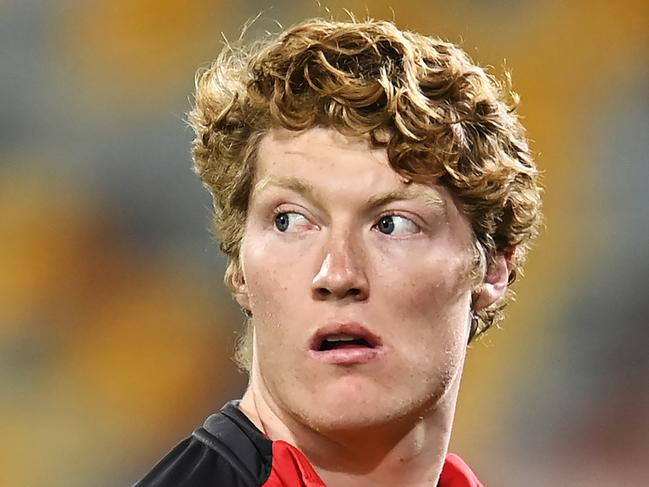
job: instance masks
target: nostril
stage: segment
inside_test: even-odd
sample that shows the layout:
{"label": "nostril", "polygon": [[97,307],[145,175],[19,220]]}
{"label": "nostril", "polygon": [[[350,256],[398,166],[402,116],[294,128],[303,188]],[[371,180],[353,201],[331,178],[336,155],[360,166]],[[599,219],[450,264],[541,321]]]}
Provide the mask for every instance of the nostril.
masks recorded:
{"label": "nostril", "polygon": [[329,290],[325,288],[322,287],[317,289],[317,294],[321,297],[327,297],[333,293]]}
{"label": "nostril", "polygon": [[328,298],[335,294],[337,296],[341,298],[348,297],[357,298],[363,296],[363,291],[359,288],[351,288],[347,289],[344,293],[339,293],[341,294],[336,293],[332,290],[325,287],[320,287],[315,290],[317,296],[322,299]]}

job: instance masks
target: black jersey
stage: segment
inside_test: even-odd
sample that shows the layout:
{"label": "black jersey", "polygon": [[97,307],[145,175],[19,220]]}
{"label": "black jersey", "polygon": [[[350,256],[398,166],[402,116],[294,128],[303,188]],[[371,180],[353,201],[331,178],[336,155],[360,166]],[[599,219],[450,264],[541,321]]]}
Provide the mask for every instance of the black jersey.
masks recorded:
{"label": "black jersey", "polygon": [[[299,449],[281,440],[273,441],[267,438],[243,413],[238,406],[239,401],[230,401],[217,413],[210,416],[205,423],[179,444],[142,479],[132,487],[326,487],[309,462]],[[449,454],[446,459],[438,487],[484,487],[459,457]]]}

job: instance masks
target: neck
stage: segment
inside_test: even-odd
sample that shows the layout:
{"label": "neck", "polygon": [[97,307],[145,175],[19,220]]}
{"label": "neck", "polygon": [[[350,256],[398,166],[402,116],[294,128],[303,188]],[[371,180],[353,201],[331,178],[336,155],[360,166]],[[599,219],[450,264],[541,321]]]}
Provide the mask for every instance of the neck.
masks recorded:
{"label": "neck", "polygon": [[320,476],[327,485],[338,487],[409,485],[415,487],[433,487],[437,484],[448,448],[461,374],[461,370],[441,398],[431,407],[422,411],[415,411],[398,421],[375,427],[344,431],[325,432],[314,430],[282,411],[274,402],[254,372],[247,390],[240,404],[242,410],[260,430],[273,440],[283,440],[297,447],[304,453]]}

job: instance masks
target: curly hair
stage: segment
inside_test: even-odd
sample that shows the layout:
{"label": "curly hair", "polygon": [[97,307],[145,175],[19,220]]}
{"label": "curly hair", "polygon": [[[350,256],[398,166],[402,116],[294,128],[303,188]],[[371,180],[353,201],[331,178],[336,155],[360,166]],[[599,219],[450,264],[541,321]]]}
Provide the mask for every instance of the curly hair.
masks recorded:
{"label": "curly hair", "polygon": [[[346,135],[368,137],[373,146],[386,148],[391,169],[411,181],[424,184],[441,183],[453,193],[473,229],[475,253],[473,278],[480,282],[494,257],[500,253],[511,256],[510,285],[515,279],[540,224],[540,189],[537,170],[522,127],[514,110],[518,98],[509,90],[509,78],[504,84],[489,75],[454,44],[415,33],[400,30],[391,22],[374,20],[341,22],[313,18],[298,24],[271,38],[246,48],[226,47],[211,67],[197,73],[195,103],[188,117],[196,135],[192,149],[195,170],[214,199],[214,230],[222,251],[230,258],[224,281],[233,290],[232,280],[239,268],[239,254],[253,179],[256,152],[260,139],[274,126],[298,132],[315,126],[331,127]],[[473,313],[471,340],[500,319],[506,299]],[[248,352],[239,350],[236,359],[245,370],[249,366]]]}

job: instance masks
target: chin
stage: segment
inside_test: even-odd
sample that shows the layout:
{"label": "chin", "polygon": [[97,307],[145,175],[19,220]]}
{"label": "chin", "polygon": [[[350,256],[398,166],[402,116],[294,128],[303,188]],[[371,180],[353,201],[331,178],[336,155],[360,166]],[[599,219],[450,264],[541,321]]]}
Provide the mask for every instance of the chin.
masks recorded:
{"label": "chin", "polygon": [[329,392],[305,401],[299,408],[303,422],[316,431],[333,433],[338,432],[351,432],[379,428],[409,416],[414,413],[418,415],[421,401],[414,398],[405,399],[396,395],[388,395],[384,392],[356,390],[342,394],[339,388],[335,393],[329,388]]}
{"label": "chin", "polygon": [[359,409],[353,409],[349,407],[343,410],[331,410],[323,409],[308,411],[308,417],[303,418],[305,423],[314,430],[324,433],[356,432],[364,430],[377,428],[391,421],[379,410],[371,408]]}

